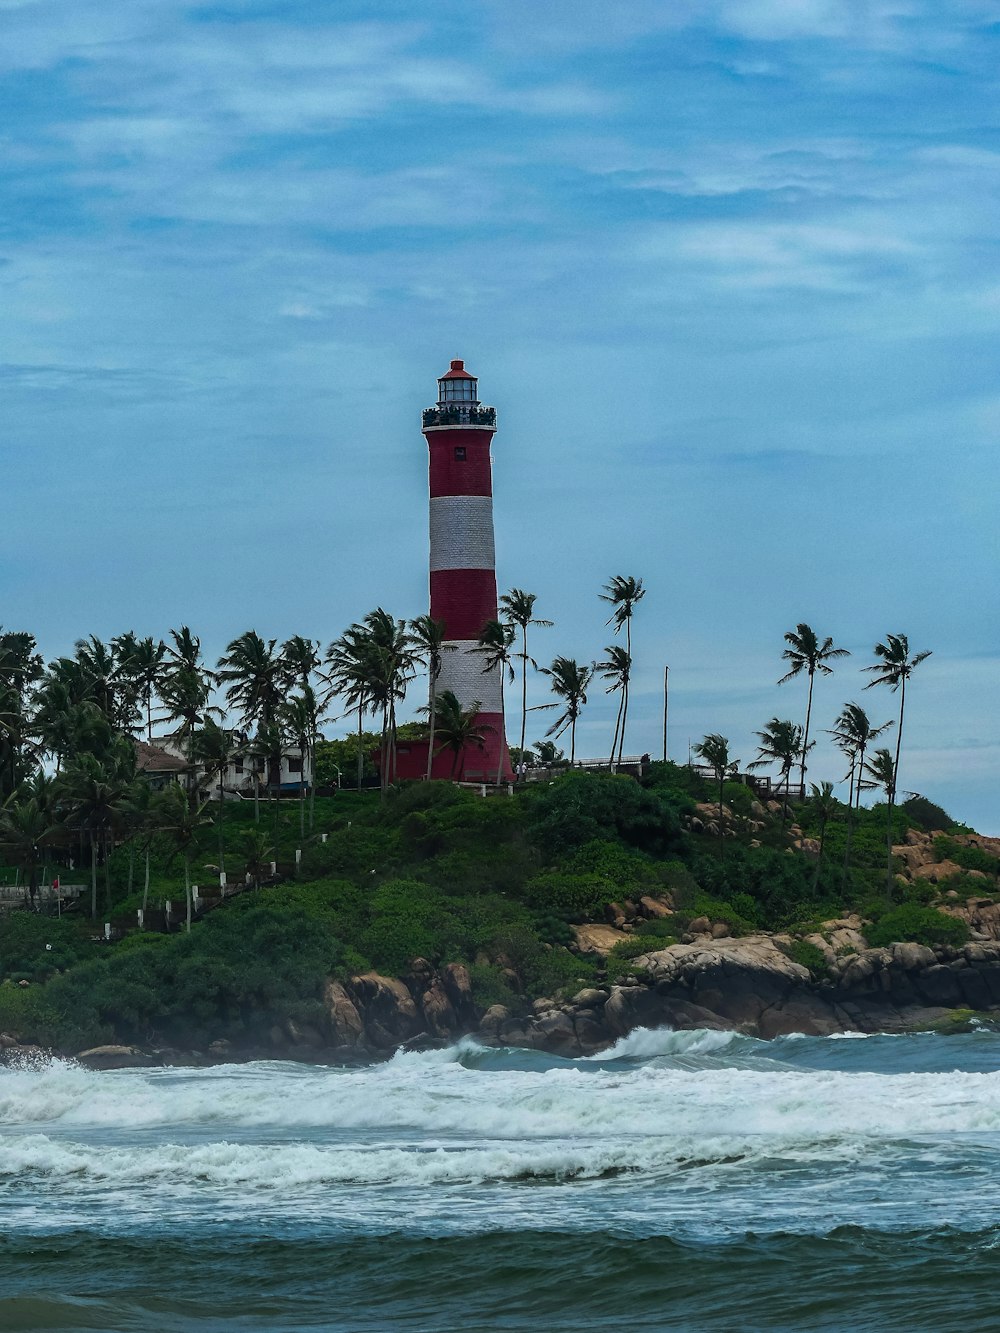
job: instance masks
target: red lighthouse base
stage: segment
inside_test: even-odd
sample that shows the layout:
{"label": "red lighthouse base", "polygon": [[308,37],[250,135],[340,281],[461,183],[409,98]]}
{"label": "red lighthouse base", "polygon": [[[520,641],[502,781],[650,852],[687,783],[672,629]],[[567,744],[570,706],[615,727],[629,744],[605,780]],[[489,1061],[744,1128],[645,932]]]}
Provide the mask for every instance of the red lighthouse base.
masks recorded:
{"label": "red lighthouse base", "polygon": [[[482,713],[477,717],[483,727],[494,728],[486,735],[484,749],[468,748],[457,757],[451,749],[442,749],[435,738],[435,753],[431,768],[431,779],[496,785],[499,765],[501,784],[514,782],[514,774],[503,729],[503,715]],[[395,779],[402,781],[426,780],[429,739],[399,740],[396,750]],[[380,756],[377,751],[372,757],[378,768]]]}

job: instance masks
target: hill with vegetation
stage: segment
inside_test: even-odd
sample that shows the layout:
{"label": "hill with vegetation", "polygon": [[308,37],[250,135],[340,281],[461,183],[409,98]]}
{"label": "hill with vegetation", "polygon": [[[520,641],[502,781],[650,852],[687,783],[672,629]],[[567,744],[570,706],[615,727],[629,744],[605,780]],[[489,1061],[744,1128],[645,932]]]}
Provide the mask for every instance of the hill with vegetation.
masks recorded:
{"label": "hill with vegetation", "polygon": [[[57,918],[25,910],[9,913],[0,926],[0,1032],[70,1053],[107,1042],[191,1052],[219,1043],[234,1051],[286,1050],[300,1038],[314,1050],[341,1044],[330,1031],[331,984],[349,988],[360,977],[404,978],[456,965],[467,975],[477,1017],[489,1009],[515,1018],[580,993],[642,982],[640,959],[699,937],[735,940],[771,931],[794,964],[819,980],[834,965],[829,923],[856,917],[873,949],[899,941],[955,951],[977,934],[968,904],[986,911],[999,889],[1000,843],[975,836],[925,799],[850,811],[822,790],[786,810],[777,800],[764,805],[743,782],[710,783],[691,767],[653,763],[641,782],[625,776],[576,772],[520,786],[513,796],[489,796],[445,782],[411,784],[385,793],[345,791],[315,803],[313,832],[303,840],[301,813],[294,801],[248,802],[226,802],[183,849],[169,830],[122,840],[108,857],[107,885],[116,936],[108,941],[82,911]],[[137,911],[185,899],[179,860],[207,884],[222,853],[241,891],[164,930],[139,929]],[[891,849],[891,882],[886,881],[886,845]],[[149,853],[149,885],[139,874]]]}

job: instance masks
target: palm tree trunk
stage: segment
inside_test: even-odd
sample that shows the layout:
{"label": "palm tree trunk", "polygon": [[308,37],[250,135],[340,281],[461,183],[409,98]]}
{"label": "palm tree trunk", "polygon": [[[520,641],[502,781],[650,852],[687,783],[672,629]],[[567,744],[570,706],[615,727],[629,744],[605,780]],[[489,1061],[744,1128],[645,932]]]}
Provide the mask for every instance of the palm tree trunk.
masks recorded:
{"label": "palm tree trunk", "polygon": [[306,744],[303,737],[303,742],[300,746],[300,762],[301,766],[300,779],[300,839],[304,839],[305,833],[305,784],[306,762]]}
{"label": "palm tree trunk", "polygon": [[622,760],[626,729],[629,695],[629,684],[627,679],[623,686],[622,715],[620,735],[618,741],[618,753],[617,762],[620,767]]}
{"label": "palm tree trunk", "polygon": [[186,854],[184,859],[185,877],[186,923],[186,931],[190,932],[192,920],[192,899],[190,879],[190,859]]}
{"label": "palm tree trunk", "polygon": [[434,748],[436,717],[436,675],[432,673],[429,694],[429,709],[430,727],[426,779],[431,781],[434,755]]}
{"label": "palm tree trunk", "polygon": [[886,843],[887,861],[886,901],[888,906],[892,905],[893,876],[892,871],[892,836],[894,801],[894,792],[887,793],[888,803]]}
{"label": "palm tree trunk", "polygon": [[718,827],[719,849],[720,860],[724,858],[723,815],[725,771],[723,768],[719,775],[719,796]]}
{"label": "palm tree trunk", "polygon": [[314,830],[315,818],[316,776],[316,733],[314,729],[310,739],[309,759],[310,765],[309,800],[309,830],[311,834]]}
{"label": "palm tree trunk", "polygon": [[[848,813],[845,849],[841,883],[842,892],[846,886],[850,859],[854,817],[855,778],[857,763],[857,754],[851,760]],[[860,787],[860,781],[856,784]]]}
{"label": "palm tree trunk", "polygon": [[524,764],[524,753],[526,734],[526,717],[527,707],[526,703],[527,689],[527,666],[528,662],[527,645],[527,624],[522,626],[522,710],[519,751],[520,762]]}
{"label": "palm tree trunk", "polygon": [[800,776],[801,793],[804,797],[805,791],[806,761],[810,726],[814,679],[814,672],[810,669],[809,676],[808,696],[807,703],[807,712],[804,731]]}
{"label": "palm tree trunk", "polygon": [[901,678],[900,707],[893,776],[895,786],[898,791],[898,777],[904,716],[906,679],[905,675]]}
{"label": "palm tree trunk", "polygon": [[131,897],[133,889],[134,879],[135,848],[134,839],[130,839],[129,846],[128,888],[127,891],[127,896]]}
{"label": "palm tree trunk", "polygon": [[574,716],[571,722],[571,746],[570,767],[573,767],[575,759],[575,732],[576,720]]}
{"label": "palm tree trunk", "polygon": [[225,875],[224,826],[225,776],[224,767],[219,774],[219,784],[220,788],[217,818],[217,825],[219,852],[219,867],[220,875]]}
{"label": "palm tree trunk", "polygon": [[110,863],[111,847],[110,849],[111,836],[110,831],[105,831],[104,838],[104,869],[106,912],[110,915],[112,903],[111,898],[110,869]]}
{"label": "palm tree trunk", "polygon": [[97,859],[96,840],[92,830],[90,836],[91,858],[91,918],[96,921],[97,913]]}
{"label": "palm tree trunk", "polygon": [[254,756],[254,812],[255,826],[259,824],[259,819],[260,815],[259,808],[259,771],[256,766],[256,756]]}
{"label": "palm tree trunk", "polygon": [[826,827],[826,820],[821,821],[819,845],[819,851],[813,883],[813,893],[815,894],[819,881],[822,864],[824,850]]}
{"label": "palm tree trunk", "polygon": [[621,725],[625,686],[623,681],[616,717],[616,721],[609,761],[609,771],[613,770],[615,763],[615,757],[618,744],[619,731]]}
{"label": "palm tree trunk", "polygon": [[363,782],[363,766],[362,739],[363,703],[359,703],[358,714],[358,733],[357,756],[357,788],[360,792]]}
{"label": "palm tree trunk", "polygon": [[501,784],[503,765],[503,757],[505,742],[505,693],[504,670],[502,662],[499,667],[500,675],[501,726],[499,739],[498,756],[498,763],[496,783],[498,789]]}
{"label": "palm tree trunk", "polygon": [[144,888],[143,895],[143,915],[147,911],[150,883],[150,844],[147,840],[145,851]]}
{"label": "palm tree trunk", "polygon": [[629,696],[629,689],[632,657],[631,652],[631,614],[626,620],[626,650],[628,661],[628,673],[625,678],[623,684],[622,716],[621,729],[618,745],[618,764],[621,764],[626,731]]}

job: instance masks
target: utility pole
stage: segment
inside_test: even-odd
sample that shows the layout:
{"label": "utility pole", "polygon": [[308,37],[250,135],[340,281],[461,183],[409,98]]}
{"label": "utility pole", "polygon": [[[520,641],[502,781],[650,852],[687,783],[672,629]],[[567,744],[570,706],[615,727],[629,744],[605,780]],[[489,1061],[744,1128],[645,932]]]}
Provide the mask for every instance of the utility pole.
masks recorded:
{"label": "utility pole", "polygon": [[668,755],[667,733],[668,715],[668,690],[669,666],[665,664],[664,671],[664,681],[663,730],[663,762],[666,764]]}

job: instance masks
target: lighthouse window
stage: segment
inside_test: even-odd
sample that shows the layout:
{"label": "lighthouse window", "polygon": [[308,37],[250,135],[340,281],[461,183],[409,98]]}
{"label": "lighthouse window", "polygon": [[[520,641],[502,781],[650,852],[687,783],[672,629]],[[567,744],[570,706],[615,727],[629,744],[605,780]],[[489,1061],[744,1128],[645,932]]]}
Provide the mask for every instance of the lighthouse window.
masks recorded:
{"label": "lighthouse window", "polygon": [[476,380],[460,378],[452,378],[440,380],[440,397],[439,401],[448,403],[453,402],[462,402],[471,403],[476,401]]}
{"label": "lighthouse window", "polygon": [[454,456],[456,461],[466,461],[466,448],[463,446],[459,446],[454,448]]}

